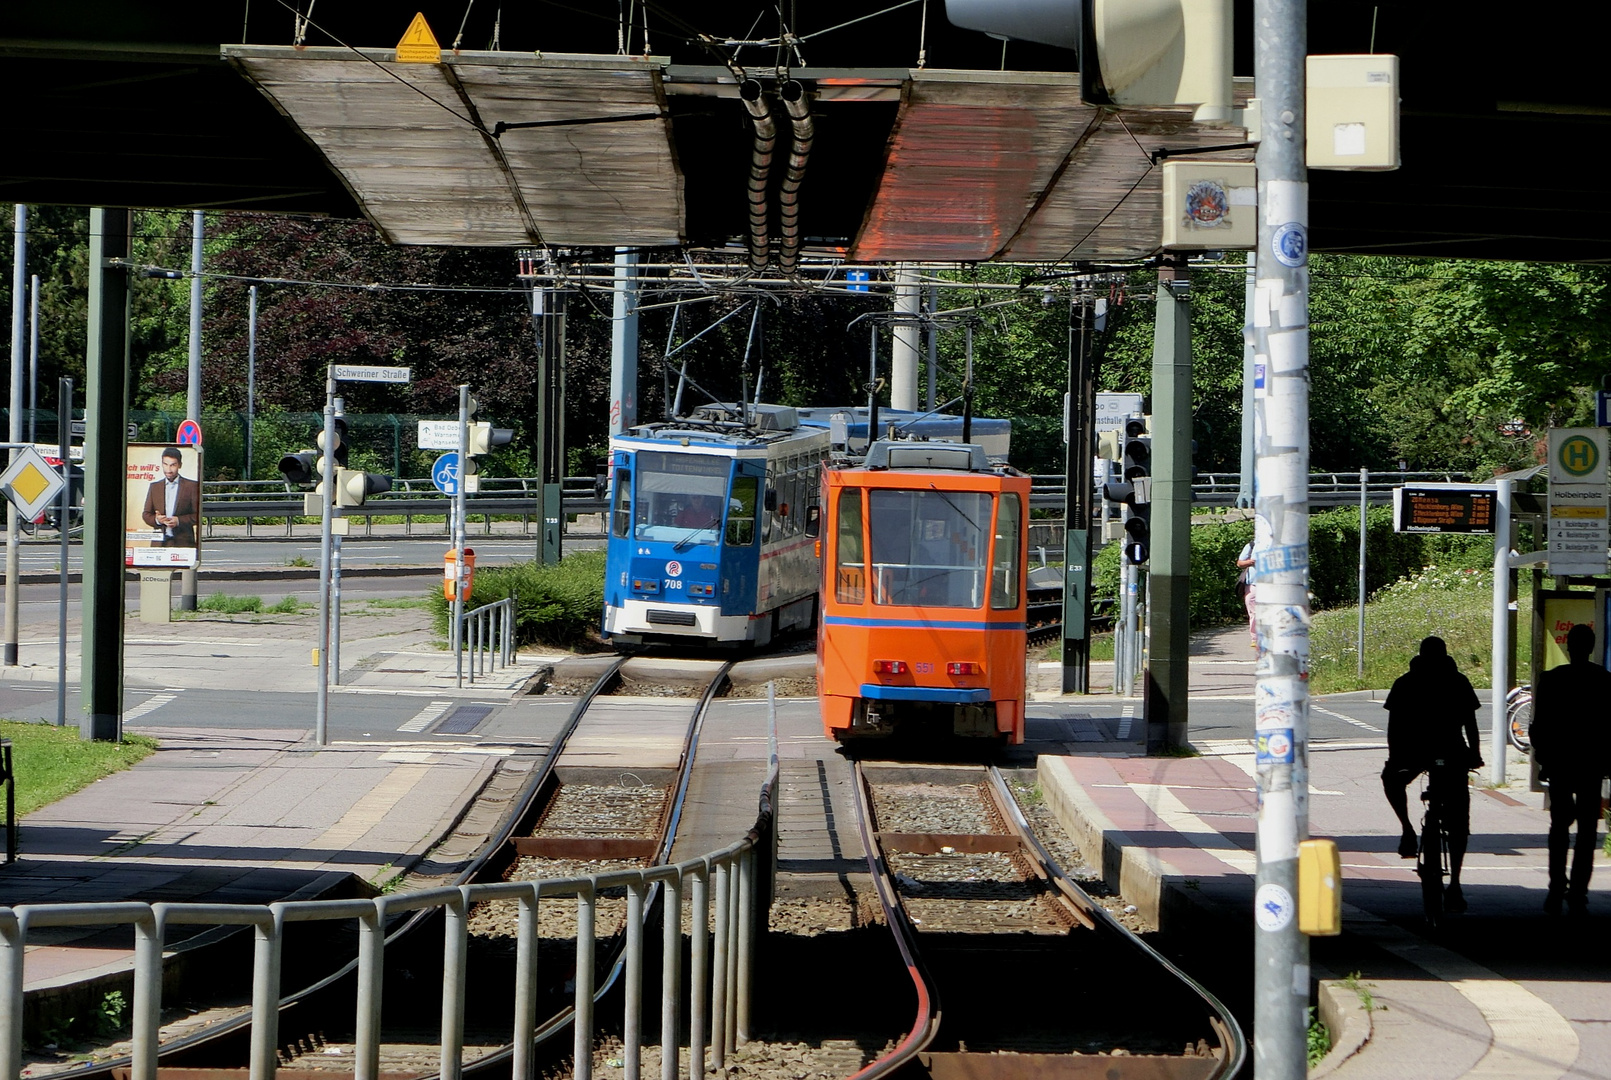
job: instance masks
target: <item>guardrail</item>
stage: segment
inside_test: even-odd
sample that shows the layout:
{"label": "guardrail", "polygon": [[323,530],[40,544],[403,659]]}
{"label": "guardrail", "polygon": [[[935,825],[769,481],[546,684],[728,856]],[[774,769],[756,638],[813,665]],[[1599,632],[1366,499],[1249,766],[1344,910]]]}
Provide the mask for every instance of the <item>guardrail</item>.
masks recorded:
{"label": "guardrail", "polygon": [[758,913],[768,905],[775,847],[775,791],[779,767],[776,747],[775,696],[769,693],[773,722],[770,760],[755,823],[743,838],[709,854],[664,866],[565,879],[497,882],[428,889],[367,899],[287,902],[262,905],[136,902],[0,906],[0,1080],[20,1080],[22,1067],[25,951],[32,929],[50,927],[133,927],[134,947],[131,1080],[156,1080],[166,931],[168,925],[249,926],[254,927],[249,1080],[273,1080],[276,1070],[284,929],[289,922],[354,921],[359,933],[355,1044],[355,1080],[378,1080],[386,924],[392,915],[437,908],[444,913],[440,1077],[456,1080],[462,1072],[469,910],[479,902],[519,904],[512,1026],[512,1078],[536,1080],[538,906],[543,899],[574,898],[577,905],[574,1004],[573,1078],[590,1080],[595,1017],[594,929],[598,898],[608,888],[627,890],[622,1031],[626,1061],[640,1061],[644,957],[643,911],[651,887],[662,886],[661,1031],[677,1033],[682,1020],[682,902],[686,895],[690,906],[688,994],[690,1059],[694,1078],[703,1075],[706,1049],[718,1072],[738,1042],[749,1040],[751,988]]}
{"label": "guardrail", "polygon": [[515,600],[511,597],[464,612],[460,618],[459,641],[465,643],[456,661],[456,673],[459,685],[463,684],[466,657],[469,662],[469,680],[473,686],[477,676],[515,663],[518,650],[515,632]]}

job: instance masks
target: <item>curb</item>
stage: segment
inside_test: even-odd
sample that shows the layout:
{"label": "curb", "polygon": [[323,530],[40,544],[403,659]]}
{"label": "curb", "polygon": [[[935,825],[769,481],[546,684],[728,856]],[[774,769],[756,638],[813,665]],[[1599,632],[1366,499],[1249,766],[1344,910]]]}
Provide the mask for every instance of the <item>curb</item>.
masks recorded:
{"label": "curb", "polygon": [[1308,1071],[1308,1078],[1317,1080],[1334,1072],[1365,1045],[1372,1033],[1371,1017],[1357,993],[1338,980],[1320,980],[1317,985],[1318,1006],[1317,1015],[1330,1034],[1332,1045],[1325,1057]]}

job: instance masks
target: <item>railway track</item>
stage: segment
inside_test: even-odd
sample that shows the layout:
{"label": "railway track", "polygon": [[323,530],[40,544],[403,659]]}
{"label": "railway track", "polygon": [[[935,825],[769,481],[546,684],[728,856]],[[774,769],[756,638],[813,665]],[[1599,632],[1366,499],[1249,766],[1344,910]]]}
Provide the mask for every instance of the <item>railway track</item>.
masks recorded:
{"label": "railway track", "polygon": [[[535,989],[538,1005],[533,1051],[559,1053],[557,1036],[571,1026],[580,996],[573,991],[579,982],[599,999],[615,989],[623,973],[623,950],[629,937],[638,938],[662,891],[656,882],[640,889],[606,889],[590,904],[586,919],[597,918],[593,934],[577,934],[582,905],[534,904],[540,946],[535,957],[519,956],[516,941],[520,917],[509,903],[476,904],[467,913],[466,995],[462,1036],[465,1059],[450,1061],[442,1047],[446,1040],[431,1011],[443,999],[432,988],[446,971],[441,940],[423,930],[441,921],[442,909],[417,910],[393,920],[384,937],[386,1014],[377,1066],[387,1078],[507,1074],[516,1051],[510,1040],[507,1000],[518,960],[549,974]],[[567,747],[588,738],[588,711],[620,681],[623,659],[615,661],[579,698],[495,836],[453,884],[569,880],[666,863],[676,832],[704,717],[733,664],[712,662],[701,694],[685,710],[677,768],[663,771],[617,769],[607,778],[587,769],[564,772],[558,767]],[[310,923],[311,938],[296,949],[318,953],[325,969],[310,976],[302,964],[304,988],[281,999],[275,1050],[282,1076],[366,1073],[354,1056],[361,1013],[357,930],[350,924]],[[165,1076],[239,1077],[251,1051],[253,1017],[233,987],[179,1038],[163,1041],[158,1059]],[[124,1057],[69,1069],[30,1073],[74,1080],[128,1080],[132,1058]],[[219,948],[215,965],[225,969],[245,959],[237,947]]]}
{"label": "railway track", "polygon": [[958,1080],[1031,1075],[1044,1078],[1121,1077],[1216,1080],[1236,1075],[1246,1054],[1245,1042],[1236,1021],[1210,993],[1123,927],[1064,874],[1032,833],[997,769],[974,766],[896,766],[857,763],[855,780],[859,825],[874,886],[909,980],[915,1007],[904,1036],[855,1075],[855,1080],[898,1075]]}

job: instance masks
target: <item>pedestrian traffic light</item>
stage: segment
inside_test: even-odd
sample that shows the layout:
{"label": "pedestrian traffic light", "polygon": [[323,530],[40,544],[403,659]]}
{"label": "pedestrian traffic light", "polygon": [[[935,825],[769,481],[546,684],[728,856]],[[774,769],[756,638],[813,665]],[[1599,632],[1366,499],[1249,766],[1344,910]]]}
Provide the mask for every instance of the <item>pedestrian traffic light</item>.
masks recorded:
{"label": "pedestrian traffic light", "polygon": [[1134,105],[1192,104],[1200,106],[1194,119],[1205,121],[1232,121],[1232,0],[946,0],[946,16],[954,25],[998,37],[1025,40],[1072,50],[1077,54],[1082,97],[1087,104]]}
{"label": "pedestrian traffic light", "polygon": [[360,470],[339,469],[337,473],[336,482],[336,502],[338,506],[358,506],[363,504],[368,496],[390,491],[392,487],[393,478],[389,475],[368,473]]}
{"label": "pedestrian traffic light", "polygon": [[512,440],[514,434],[513,429],[495,428],[488,422],[477,422],[469,424],[468,439],[468,451],[470,455],[487,454],[493,449],[508,445]]}
{"label": "pedestrian traffic light", "polygon": [[1146,421],[1144,417],[1132,417],[1125,422],[1123,431],[1122,482],[1130,488],[1130,498],[1126,500],[1129,512],[1124,524],[1126,535],[1124,550],[1126,558],[1133,564],[1139,565],[1147,561],[1150,551],[1151,460],[1150,447],[1151,440]]}
{"label": "pedestrian traffic light", "polygon": [[[331,455],[336,469],[345,468],[350,455],[350,447],[346,438],[347,425],[343,417],[338,415],[333,418],[333,451]],[[315,438],[320,451],[326,451],[325,440],[325,432],[321,429]],[[314,464],[317,475],[323,477],[325,470],[325,466],[322,458]]]}
{"label": "pedestrian traffic light", "polygon": [[317,460],[319,456],[317,452],[312,450],[304,450],[299,452],[286,454],[280,459],[278,470],[288,483],[298,485],[314,484],[318,482]]}

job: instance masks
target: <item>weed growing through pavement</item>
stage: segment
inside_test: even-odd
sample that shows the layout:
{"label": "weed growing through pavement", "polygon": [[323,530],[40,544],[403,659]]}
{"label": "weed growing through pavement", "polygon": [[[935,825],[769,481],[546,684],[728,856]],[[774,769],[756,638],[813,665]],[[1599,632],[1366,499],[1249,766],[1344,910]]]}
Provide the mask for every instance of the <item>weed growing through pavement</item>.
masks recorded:
{"label": "weed growing through pavement", "polygon": [[1329,1029],[1315,1016],[1316,1010],[1311,1006],[1307,1011],[1309,1022],[1307,1032],[1307,1061],[1310,1068],[1314,1067],[1329,1053],[1332,1044]]}
{"label": "weed growing through pavement", "polygon": [[261,597],[253,595],[243,596],[232,596],[219,592],[204,597],[197,603],[197,610],[227,614],[256,613],[263,611],[263,602]]}
{"label": "weed growing through pavement", "polygon": [[1362,982],[1361,977],[1361,972],[1355,971],[1346,976],[1341,982],[1344,987],[1356,994],[1362,1006],[1367,1012],[1376,1011],[1386,1011],[1386,1006],[1378,1004],[1375,1000],[1369,984]]}
{"label": "weed growing through pavement", "polygon": [[286,558],[284,565],[288,567],[303,568],[307,568],[313,565],[309,560],[300,555],[293,555]]}
{"label": "weed growing through pavement", "polygon": [[127,1004],[123,992],[114,990],[105,994],[97,1008],[94,1018],[95,1035],[102,1037],[114,1035],[122,1028],[124,1015],[127,1010]]}
{"label": "weed growing through pavement", "polygon": [[270,613],[285,614],[294,614],[300,612],[305,605],[295,597],[287,595],[273,605],[267,607],[262,610]]}

